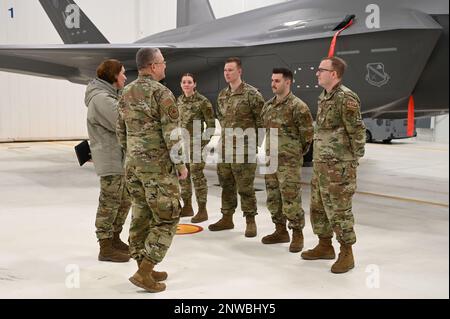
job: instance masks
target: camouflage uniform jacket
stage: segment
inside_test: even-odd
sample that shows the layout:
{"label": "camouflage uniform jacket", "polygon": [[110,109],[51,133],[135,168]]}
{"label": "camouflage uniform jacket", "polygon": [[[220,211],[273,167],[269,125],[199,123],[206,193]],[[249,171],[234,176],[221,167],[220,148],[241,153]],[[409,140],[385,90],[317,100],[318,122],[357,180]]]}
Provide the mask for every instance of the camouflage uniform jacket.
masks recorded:
{"label": "camouflage uniform jacket", "polygon": [[[262,128],[261,112],[265,102],[264,99],[257,89],[250,85],[244,82],[243,81],[239,88],[234,92],[232,92],[230,87],[224,89],[219,93],[218,100],[217,116],[221,125],[221,136],[223,149],[225,146],[225,128],[231,128],[233,129],[240,128],[244,131],[249,128],[253,128],[256,136],[258,132],[258,128]],[[244,154],[247,154],[248,145],[247,141],[243,144],[245,149]],[[233,145],[234,153],[236,153],[236,145],[234,141]]]}
{"label": "camouflage uniform jacket", "polygon": [[319,97],[313,149],[313,160],[317,162],[325,162],[332,161],[336,162],[343,161],[354,161],[364,156],[365,136],[365,127],[360,110],[360,99],[356,94],[342,84],[338,84],[332,91],[328,93],[324,90]]}
{"label": "camouflage uniform jacket", "polygon": [[[200,120],[202,125],[201,132],[204,132],[206,123],[207,128],[215,129],[215,119],[213,109],[211,104],[209,100],[198,92],[196,92],[190,97],[186,97],[184,94],[178,97],[177,101],[177,105],[180,112],[181,119],[180,122],[180,126],[185,129],[189,131],[192,145],[194,137],[193,134],[193,124],[194,120]],[[207,144],[208,140],[201,143],[203,144]],[[200,137],[195,137],[201,139],[201,135]]]}
{"label": "camouflage uniform jacket", "polygon": [[[278,128],[278,165],[294,166],[301,162],[302,156],[307,153],[312,142],[314,130],[313,125],[313,119],[311,113],[307,104],[290,92],[281,102],[276,102],[276,96],[270,100],[265,104],[261,115],[265,128]],[[266,134],[266,151],[269,155],[269,131]]]}
{"label": "camouflage uniform jacket", "polygon": [[[138,79],[126,86],[118,103],[119,119],[117,123],[117,133],[121,146],[126,152],[126,158],[125,165],[138,167],[141,172],[154,173],[166,173],[168,168],[174,164],[171,162],[170,153],[171,149],[178,142],[170,140],[170,136],[173,130],[178,128],[179,120],[179,113],[176,105],[175,98],[170,90],[149,76],[143,76],[139,75]],[[185,164],[179,164],[178,166],[179,170]]]}

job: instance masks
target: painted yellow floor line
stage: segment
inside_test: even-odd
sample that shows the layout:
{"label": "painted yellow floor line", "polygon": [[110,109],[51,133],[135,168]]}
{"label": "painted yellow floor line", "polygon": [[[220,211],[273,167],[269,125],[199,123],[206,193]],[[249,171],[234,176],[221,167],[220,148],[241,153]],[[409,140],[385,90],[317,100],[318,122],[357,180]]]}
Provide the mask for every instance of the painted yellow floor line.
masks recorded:
{"label": "painted yellow floor line", "polygon": [[[444,203],[436,202],[429,201],[403,197],[388,195],[376,193],[368,192],[357,191],[356,193],[358,194],[377,197],[386,198],[403,201],[419,203],[420,204],[425,204],[442,207],[446,208],[450,207],[448,203]],[[53,141],[51,142],[45,142],[50,144],[52,144],[50,143],[66,146],[73,146],[72,142],[73,143],[76,143],[76,141]],[[6,143],[4,144],[0,144],[0,147],[7,147],[14,143]],[[308,183],[302,182],[301,184],[306,186],[310,186],[310,183]]]}
{"label": "painted yellow floor line", "polygon": [[55,144],[64,146],[68,146],[71,147],[77,145],[75,144],[82,142],[80,141],[69,141],[67,142],[48,142],[51,144]]}
{"label": "painted yellow floor line", "polygon": [[[423,200],[411,198],[381,194],[377,193],[358,191],[356,191],[357,194],[385,198],[392,199],[402,201],[413,202],[421,204],[425,204],[447,208],[448,208],[450,204],[446,203],[435,202]],[[310,183],[306,183],[302,182],[301,184],[303,185],[310,186]]]}
{"label": "painted yellow floor line", "polygon": [[388,195],[381,194],[368,192],[356,192],[359,194],[373,196],[398,200],[410,202],[413,202],[421,204],[425,204],[447,208],[449,207],[449,203],[443,203],[428,201],[410,198],[401,197]]}
{"label": "painted yellow floor line", "polygon": [[[388,195],[376,193],[359,191],[356,191],[357,195],[358,194],[377,197],[386,198],[402,201],[419,203],[420,204],[424,204],[442,207],[447,208],[449,208],[449,204],[447,203],[436,202],[417,199],[404,197]],[[310,186],[310,183],[305,182],[301,182],[302,185],[306,186]],[[262,178],[258,176],[257,178]]]}
{"label": "painted yellow floor line", "polygon": [[[423,150],[428,151],[445,152],[449,152],[449,149],[441,148],[436,148],[418,147],[408,147],[408,149],[403,149],[406,150]],[[391,147],[398,149],[402,147],[404,145],[391,145]]]}

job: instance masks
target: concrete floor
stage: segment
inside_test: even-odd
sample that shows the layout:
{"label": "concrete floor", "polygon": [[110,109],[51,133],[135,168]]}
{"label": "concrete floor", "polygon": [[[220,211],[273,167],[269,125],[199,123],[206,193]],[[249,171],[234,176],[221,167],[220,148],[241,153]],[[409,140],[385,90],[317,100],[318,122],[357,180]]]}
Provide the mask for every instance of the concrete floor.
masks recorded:
{"label": "concrete floor", "polygon": [[[158,268],[169,271],[168,290],[159,294],[148,294],[133,286],[127,279],[137,269],[134,262],[123,264],[104,263],[97,261],[98,248],[94,231],[94,221],[99,191],[98,180],[91,166],[79,168],[72,148],[75,142],[0,144],[0,298],[216,298],[444,298],[449,298],[449,145],[410,141],[396,141],[391,145],[367,144],[367,155],[361,162],[358,179],[358,192],[353,199],[358,241],[354,247],[356,267],[347,274],[335,275],[330,272],[331,261],[303,261],[298,254],[288,253],[288,244],[266,246],[260,243],[261,238],[274,230],[266,205],[263,179],[258,178],[256,182],[259,209],[257,238],[249,239],[244,237],[244,220],[239,212],[235,217],[235,230],[216,233],[207,230],[207,225],[220,217],[220,192],[215,171],[208,170],[210,220],[200,225],[206,230],[193,235],[177,236],[165,259]],[[316,242],[309,221],[309,204],[311,168],[303,168],[303,198],[307,221],[305,229],[305,249],[314,246]],[[190,219],[183,219],[181,223],[188,223]]]}

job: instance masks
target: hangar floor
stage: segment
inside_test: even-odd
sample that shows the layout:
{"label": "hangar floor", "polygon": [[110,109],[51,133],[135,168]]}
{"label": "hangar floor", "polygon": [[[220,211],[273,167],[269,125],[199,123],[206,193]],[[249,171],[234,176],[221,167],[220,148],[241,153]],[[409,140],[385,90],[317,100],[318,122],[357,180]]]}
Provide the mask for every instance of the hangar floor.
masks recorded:
{"label": "hangar floor", "polygon": [[[207,225],[219,219],[220,193],[215,170],[208,170],[210,220],[200,225],[206,230],[193,235],[176,236],[172,248],[159,268],[169,271],[168,290],[159,294],[148,294],[133,286],[127,279],[136,269],[135,263],[115,264],[96,261],[98,250],[93,227],[98,195],[98,181],[92,167],[78,167],[73,151],[73,142],[0,144],[0,186],[1,194],[0,221],[0,298],[181,298],[185,299],[218,298],[426,298],[449,298],[449,150],[447,145],[410,141],[395,141],[392,145],[369,144],[359,170],[358,191],[354,199],[354,208],[358,241],[354,248],[357,267],[347,274],[335,275],[330,272],[331,261],[303,261],[298,254],[288,253],[288,244],[266,246],[260,243],[261,237],[273,231],[273,227],[265,203],[264,179],[258,177],[256,184],[259,209],[257,238],[248,239],[243,236],[245,224],[241,214],[235,215],[235,230],[216,233],[207,230]],[[309,222],[309,183],[311,176],[311,168],[303,168],[303,196],[307,222],[305,229],[305,247],[309,248],[317,243]],[[183,219],[181,223],[189,223],[189,219]]]}

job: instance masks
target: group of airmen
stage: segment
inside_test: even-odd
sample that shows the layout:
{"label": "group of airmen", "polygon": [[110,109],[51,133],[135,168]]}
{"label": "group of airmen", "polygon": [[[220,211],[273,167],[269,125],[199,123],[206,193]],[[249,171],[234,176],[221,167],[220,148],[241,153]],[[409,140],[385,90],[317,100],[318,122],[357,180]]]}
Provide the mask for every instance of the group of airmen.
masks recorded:
{"label": "group of airmen", "polygon": [[[209,100],[197,91],[195,75],[188,73],[181,77],[182,94],[177,100],[170,90],[159,82],[165,78],[166,61],[158,48],[143,48],[138,51],[136,58],[139,77],[122,90],[117,104],[118,118],[115,130],[124,155],[124,182],[132,203],[132,216],[129,234],[129,255],[118,255],[114,249],[123,243],[117,238],[108,243],[109,251],[98,256],[109,256],[111,261],[127,261],[130,256],[137,261],[138,269],[130,279],[133,284],[150,292],[162,292],[166,287],[163,282],[168,276],[166,272],[159,272],[154,269],[163,259],[171,244],[181,217],[192,217],[193,224],[207,221],[207,181],[204,174],[205,162],[175,162],[170,153],[179,143],[170,136],[179,127],[186,129],[191,137],[188,150],[190,158],[194,158],[193,141],[200,141],[202,148],[210,141],[202,139],[201,134],[205,128],[215,129],[215,117],[219,120],[221,127],[221,140],[225,139],[225,129],[277,129],[277,140],[273,142],[270,134],[266,133],[266,154],[269,154],[271,142],[277,145],[277,170],[265,175],[268,207],[276,230],[261,239],[263,244],[290,243],[289,251],[295,253],[303,251],[303,231],[305,220],[301,197],[301,172],[304,156],[313,144],[313,175],[311,183],[310,217],[314,233],[320,238],[315,248],[302,252],[301,257],[306,260],[335,259],[335,253],[331,240],[334,233],[340,245],[339,257],[330,270],[334,273],[345,273],[354,267],[352,246],[356,241],[352,208],[352,198],[356,188],[356,172],[359,160],[364,154],[365,130],[360,111],[360,101],[357,95],[341,83],[347,64],[338,57],[327,57],[321,61],[317,72],[318,84],[325,89],[318,99],[318,111],[315,126],[308,106],[291,92],[294,74],[287,68],[274,68],[272,76],[272,89],[275,96],[266,102],[257,89],[241,80],[242,66],[240,58],[234,57],[225,60],[224,76],[228,86],[218,94],[216,113]],[[221,219],[208,227],[210,231],[220,231],[234,228],[233,216],[237,207],[239,194],[242,212],[246,220],[245,237],[257,236],[256,216],[257,208],[254,184],[257,164],[250,159],[249,148],[245,139],[244,148],[238,148],[233,140],[232,161],[223,160],[217,164],[217,172],[221,189]],[[192,181],[199,209],[195,217],[192,205]],[[196,120],[202,123],[200,135],[194,136],[193,124]],[[221,143],[223,149],[221,155],[226,154],[225,143]],[[235,159],[243,155],[243,162]],[[292,230],[292,237],[287,230]]]}

